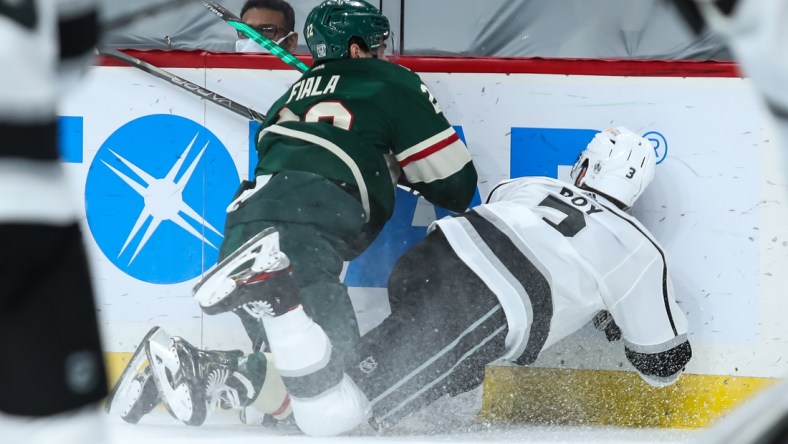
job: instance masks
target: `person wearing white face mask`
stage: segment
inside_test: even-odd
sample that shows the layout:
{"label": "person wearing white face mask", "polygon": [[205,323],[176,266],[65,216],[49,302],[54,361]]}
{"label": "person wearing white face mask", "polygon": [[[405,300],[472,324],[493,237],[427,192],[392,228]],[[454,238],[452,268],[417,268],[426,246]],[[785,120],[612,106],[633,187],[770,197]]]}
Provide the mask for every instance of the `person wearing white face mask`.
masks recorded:
{"label": "person wearing white face mask", "polygon": [[[292,6],[284,0],[247,0],[241,10],[241,18],[243,22],[253,27],[264,36],[270,39],[290,53],[295,51],[298,40],[298,34],[294,32],[295,22],[295,16]],[[235,47],[236,52],[265,52],[264,48],[254,41],[248,38],[239,32]]]}

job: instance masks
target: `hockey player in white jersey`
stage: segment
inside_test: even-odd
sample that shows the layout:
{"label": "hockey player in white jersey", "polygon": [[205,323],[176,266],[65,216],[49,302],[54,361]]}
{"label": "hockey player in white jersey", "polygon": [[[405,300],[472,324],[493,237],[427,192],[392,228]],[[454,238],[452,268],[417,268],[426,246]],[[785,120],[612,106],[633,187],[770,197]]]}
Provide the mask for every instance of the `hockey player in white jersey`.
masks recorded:
{"label": "hockey player in white jersey", "polygon": [[90,66],[99,32],[97,4],[96,0],[18,0],[0,2],[0,139],[0,343],[4,356],[0,370],[0,443],[75,442],[98,442],[102,439],[98,403],[106,394],[107,386],[88,263],[79,224],[80,210],[75,196],[69,192],[68,182],[59,157],[57,138],[58,127],[57,106],[64,86],[74,83]]}
{"label": "hockey player in white jersey", "polygon": [[[571,334],[602,313],[610,313],[620,330],[627,358],[646,383],[661,387],[677,380],[691,356],[685,315],[676,304],[663,250],[649,232],[626,212],[654,178],[655,158],[652,143],[624,128],[601,131],[580,155],[572,171],[574,185],[543,176],[504,181],[495,188],[485,204],[459,215],[434,222],[427,237],[397,261],[388,284],[392,314],[362,338],[357,360],[341,362],[332,355],[330,341],[321,328],[306,315],[296,294],[280,282],[291,273],[287,258],[278,248],[278,233],[271,228],[247,244],[248,257],[238,274],[244,278],[220,283],[209,278],[195,288],[195,297],[203,307],[222,303],[256,312],[265,325],[276,366],[289,393],[291,406],[298,426],[309,435],[337,435],[367,422],[377,428],[385,428],[445,394],[457,394],[477,387],[482,382],[485,364],[501,359],[524,365],[532,363],[544,349]],[[176,405],[196,399],[201,410],[211,397],[203,381],[180,377],[177,369],[218,365],[216,360],[208,362],[182,346],[183,339],[170,340],[172,353],[154,340],[147,355],[155,367],[167,366],[176,373],[171,384],[159,376],[165,405]],[[254,292],[243,281],[255,281]]]}

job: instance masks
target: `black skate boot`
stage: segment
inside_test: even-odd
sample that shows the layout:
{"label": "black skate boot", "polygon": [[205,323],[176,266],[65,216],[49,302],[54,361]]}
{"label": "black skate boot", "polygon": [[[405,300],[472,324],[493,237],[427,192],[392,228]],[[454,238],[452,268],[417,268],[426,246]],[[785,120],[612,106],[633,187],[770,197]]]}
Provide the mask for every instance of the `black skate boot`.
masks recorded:
{"label": "black skate boot", "polygon": [[292,277],[292,271],[288,257],[279,248],[279,233],[273,228],[267,228],[247,242],[241,247],[210,270],[206,276],[194,289],[193,294],[205,313],[211,315],[231,311],[242,310],[259,319],[262,315],[278,316],[298,306],[300,302],[298,295],[299,290]]}
{"label": "black skate boot", "polygon": [[262,385],[262,381],[253,381],[238,370],[238,360],[244,355],[240,350],[228,351],[207,351],[198,349],[179,337],[173,337],[168,347],[156,342],[149,342],[148,357],[154,380],[165,405],[172,415],[188,425],[198,426],[204,423],[210,411],[221,405],[225,409],[244,407],[252,401]]}

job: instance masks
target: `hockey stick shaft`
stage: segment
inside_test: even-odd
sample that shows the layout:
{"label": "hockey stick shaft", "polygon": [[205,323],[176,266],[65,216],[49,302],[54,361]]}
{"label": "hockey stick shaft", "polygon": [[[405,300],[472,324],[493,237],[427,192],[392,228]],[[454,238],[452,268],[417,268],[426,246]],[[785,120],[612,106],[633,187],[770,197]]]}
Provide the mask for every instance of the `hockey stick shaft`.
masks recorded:
{"label": "hockey stick shaft", "polygon": [[256,30],[250,26],[244,23],[230,11],[214,0],[201,0],[201,4],[213,13],[236,29],[262,46],[274,55],[289,65],[294,67],[302,73],[308,71],[309,67],[294,56],[271,40],[261,34]]}
{"label": "hockey stick shaft", "polygon": [[192,0],[170,0],[170,1],[158,3],[158,4],[110,19],[101,23],[102,28],[106,30],[113,30],[130,24],[137,21],[183,5],[192,2]]}
{"label": "hockey stick shaft", "polygon": [[190,92],[200,97],[225,108],[245,118],[261,122],[265,121],[265,115],[238,103],[219,94],[211,91],[137,58],[114,49],[99,50],[99,54],[113,58],[121,61],[166,81]]}

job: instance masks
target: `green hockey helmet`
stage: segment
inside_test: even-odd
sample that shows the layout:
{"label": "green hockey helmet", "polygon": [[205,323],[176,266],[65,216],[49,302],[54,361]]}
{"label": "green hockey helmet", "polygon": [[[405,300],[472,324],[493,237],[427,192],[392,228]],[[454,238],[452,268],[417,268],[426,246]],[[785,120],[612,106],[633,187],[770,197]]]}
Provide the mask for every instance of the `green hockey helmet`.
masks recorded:
{"label": "green hockey helmet", "polygon": [[363,0],[326,0],[310,12],[305,21],[304,34],[315,64],[328,60],[346,58],[348,54],[348,46],[352,37],[357,37],[364,41],[371,52],[376,52],[382,43],[388,36],[390,28],[388,19],[376,8]]}

